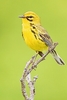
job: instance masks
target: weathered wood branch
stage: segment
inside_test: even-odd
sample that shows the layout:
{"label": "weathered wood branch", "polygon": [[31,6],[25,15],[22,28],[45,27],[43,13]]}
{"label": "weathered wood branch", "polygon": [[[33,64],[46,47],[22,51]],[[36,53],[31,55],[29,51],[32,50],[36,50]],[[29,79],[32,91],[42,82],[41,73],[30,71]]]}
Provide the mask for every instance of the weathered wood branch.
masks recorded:
{"label": "weathered wood branch", "polygon": [[[32,81],[31,76],[31,71],[36,68],[37,68],[37,66],[40,62],[44,60],[47,55],[51,52],[51,50],[55,49],[55,48],[58,44],[59,43],[55,43],[51,46],[53,47],[50,47],[46,53],[47,54],[43,54],[43,56],[37,60],[36,59],[36,58],[38,54],[37,54],[34,56],[27,62],[25,67],[24,70],[23,74],[20,81],[21,81],[21,87],[22,95],[24,96],[25,100],[34,100],[35,90],[35,86],[34,85],[38,77],[36,75],[33,79]],[[29,97],[26,91],[26,85],[25,84],[26,80],[30,89],[30,95]]]}

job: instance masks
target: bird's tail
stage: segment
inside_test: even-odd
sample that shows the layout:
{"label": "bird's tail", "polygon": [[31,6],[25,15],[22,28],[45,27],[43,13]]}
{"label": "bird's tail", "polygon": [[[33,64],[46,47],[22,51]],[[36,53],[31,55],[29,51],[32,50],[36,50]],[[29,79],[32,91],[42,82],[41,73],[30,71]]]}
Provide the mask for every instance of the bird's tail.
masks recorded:
{"label": "bird's tail", "polygon": [[49,53],[51,53],[57,63],[61,65],[65,65],[65,63],[64,62],[56,52],[57,51],[53,50]]}

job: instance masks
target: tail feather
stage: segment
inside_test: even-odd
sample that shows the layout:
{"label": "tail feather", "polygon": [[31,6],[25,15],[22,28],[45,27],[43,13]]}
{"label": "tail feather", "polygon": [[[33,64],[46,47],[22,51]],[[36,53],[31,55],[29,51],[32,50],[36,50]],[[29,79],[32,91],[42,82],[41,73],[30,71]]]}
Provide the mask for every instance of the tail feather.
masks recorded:
{"label": "tail feather", "polygon": [[57,54],[55,50],[53,50],[49,53],[51,53],[57,63],[61,65],[65,65],[64,61],[63,61],[59,55]]}

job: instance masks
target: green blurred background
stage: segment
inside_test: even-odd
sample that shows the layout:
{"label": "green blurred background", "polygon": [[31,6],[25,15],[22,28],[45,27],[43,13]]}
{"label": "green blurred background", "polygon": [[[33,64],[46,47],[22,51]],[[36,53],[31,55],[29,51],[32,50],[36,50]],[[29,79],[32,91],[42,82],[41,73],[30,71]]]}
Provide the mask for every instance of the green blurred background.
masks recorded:
{"label": "green blurred background", "polygon": [[[0,0],[0,100],[24,100],[21,91],[20,79],[26,63],[31,57],[31,56],[35,54],[35,52],[29,48],[27,46],[22,38],[21,33],[21,19],[18,18],[19,15],[23,14],[27,11],[33,11],[39,15],[41,19],[42,26],[46,29],[52,38],[54,42],[58,42],[59,44],[56,48],[56,49],[61,57],[64,59],[65,63],[67,63],[67,41],[67,0]],[[67,100],[67,65],[63,66],[58,65],[51,56],[52,55],[48,55],[45,61],[41,62],[38,66],[37,70],[32,72],[33,75],[38,75],[38,79],[35,85],[36,91],[35,100]]]}

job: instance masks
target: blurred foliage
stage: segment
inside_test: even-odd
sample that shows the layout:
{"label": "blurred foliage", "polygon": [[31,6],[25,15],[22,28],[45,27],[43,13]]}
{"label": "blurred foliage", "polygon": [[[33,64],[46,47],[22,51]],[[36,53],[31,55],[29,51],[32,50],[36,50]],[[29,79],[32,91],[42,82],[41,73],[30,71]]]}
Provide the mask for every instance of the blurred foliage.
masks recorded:
{"label": "blurred foliage", "polygon": [[[16,0],[2,0],[2,1],[0,0],[0,99],[3,100],[24,100],[24,99],[21,93],[20,79],[22,74],[22,72],[26,63],[31,57],[35,52],[26,46],[26,45],[21,35],[21,19],[18,18],[19,15],[23,14],[27,11],[33,11],[39,15],[41,19],[41,24],[42,22],[43,27],[45,27],[52,38],[55,41],[59,42],[59,44],[56,49],[61,57],[63,58],[66,63],[67,61],[67,54],[66,50],[67,50],[66,44],[67,40],[67,2],[66,0],[26,0],[25,1],[21,0],[20,1]],[[67,100],[67,65],[63,66],[58,65],[53,59],[49,54],[45,61],[41,62],[38,67],[37,70],[32,72],[33,75],[38,75],[39,77],[36,83],[35,88],[36,86],[36,91],[35,100]]]}

